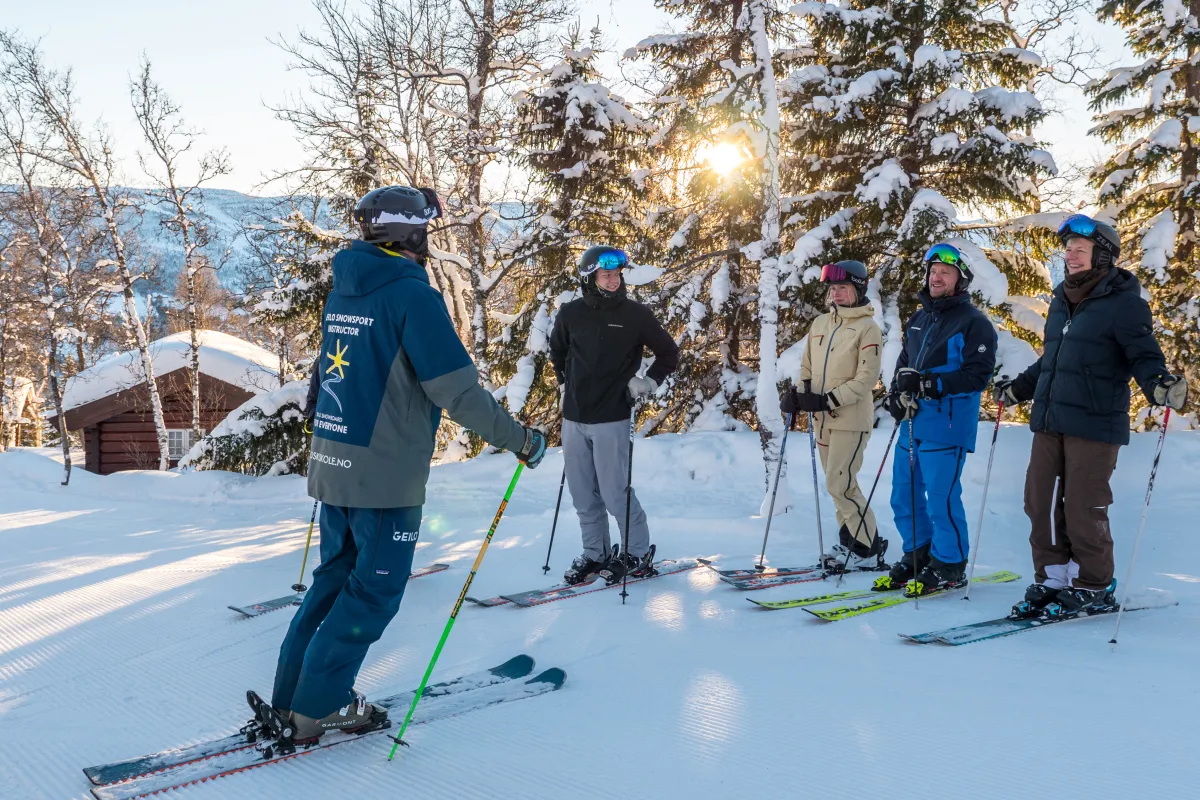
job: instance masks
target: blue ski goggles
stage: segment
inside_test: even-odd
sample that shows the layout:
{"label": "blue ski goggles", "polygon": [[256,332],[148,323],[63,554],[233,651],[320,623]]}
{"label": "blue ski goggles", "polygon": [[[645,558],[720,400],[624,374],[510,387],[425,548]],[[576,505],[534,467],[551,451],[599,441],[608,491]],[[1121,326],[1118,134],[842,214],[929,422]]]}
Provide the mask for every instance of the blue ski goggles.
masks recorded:
{"label": "blue ski goggles", "polygon": [[582,272],[583,275],[589,275],[599,269],[609,271],[623,269],[628,265],[628,258],[625,252],[618,250],[612,250],[603,253],[599,256],[595,264],[591,265]]}
{"label": "blue ski goggles", "polygon": [[924,258],[926,265],[936,262],[946,264],[954,267],[964,274],[969,270],[966,260],[957,248],[946,243],[939,243],[931,247],[927,252]]}
{"label": "blue ski goggles", "polygon": [[1059,237],[1063,238],[1069,235],[1077,235],[1085,238],[1092,239],[1097,229],[1097,223],[1094,219],[1082,214],[1076,214],[1067,218],[1060,226],[1058,230]]}

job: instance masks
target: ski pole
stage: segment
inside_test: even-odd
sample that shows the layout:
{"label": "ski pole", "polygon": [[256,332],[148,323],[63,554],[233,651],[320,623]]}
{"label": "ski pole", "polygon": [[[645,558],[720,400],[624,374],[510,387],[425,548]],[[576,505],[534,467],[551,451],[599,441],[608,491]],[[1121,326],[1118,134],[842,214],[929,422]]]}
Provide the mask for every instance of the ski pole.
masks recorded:
{"label": "ski pole", "polygon": [[[909,453],[911,502],[911,532],[914,548],[911,555],[913,574],[914,588],[917,574],[916,515],[915,459],[914,436],[914,421],[915,413],[912,405],[906,407],[906,414],[909,425]],[[919,611],[919,591],[914,597],[914,609]]]}
{"label": "ski pole", "polygon": [[990,481],[999,428],[1005,405],[1002,400],[998,403],[997,416],[990,448],[982,499],[976,529],[975,539],[971,548],[970,568],[968,574],[968,580],[963,600],[970,600],[971,582],[973,578],[978,554]]}
{"label": "ski pole", "polygon": [[627,580],[629,568],[628,563],[628,548],[631,502],[633,456],[636,418],[638,403],[635,399],[630,415],[629,436],[629,454],[627,471],[626,510],[623,543],[621,556],[626,562],[623,571],[621,599],[624,606],[627,596]]}
{"label": "ski pole", "polygon": [[412,702],[398,733],[393,739],[394,744],[387,759],[392,760],[400,744],[407,745],[402,738],[411,720],[454,624],[471,584],[479,569],[486,552],[519,479],[525,465],[521,461],[516,469],[495,515],[490,528],[481,546],[470,572],[458,597]]}
{"label": "ski pole", "polygon": [[1168,405],[1165,412],[1162,428],[1158,441],[1150,475],[1142,512],[1126,577],[1122,600],[1120,604],[1113,636],[1110,641],[1111,645],[1117,645],[1122,616],[1129,599],[1130,583],[1140,543],[1144,530],[1152,492],[1162,452],[1171,413],[1171,409]]}
{"label": "ski pole", "polygon": [[810,411],[808,418],[810,449],[814,490],[814,505],[816,512],[819,553],[818,563],[824,558],[823,536],[822,523],[820,511],[815,430],[814,425],[814,415]]}
{"label": "ski pole", "polygon": [[303,556],[299,580],[291,588],[298,593],[302,593],[307,591],[307,587],[303,584],[303,578],[305,573],[307,558],[309,551],[319,503],[319,500],[314,500],[314,503]]}
{"label": "ski pole", "polygon": [[754,569],[762,572],[765,568],[765,550],[773,516],[773,511],[784,462],[788,438],[787,434],[794,426],[796,412],[789,413],[788,422],[781,444],[779,462],[770,499],[762,547],[759,560]]}
{"label": "ski pole", "polygon": [[[865,514],[869,509],[883,470],[888,460],[894,440],[898,431],[898,425],[894,425],[881,463],[866,502],[866,509],[860,517],[860,521],[852,538],[852,542],[857,540],[857,536],[865,524]],[[847,570],[851,551],[847,547],[847,554],[841,571],[838,576],[837,586],[841,586],[843,578]],[[877,530],[876,537],[879,535]]]}
{"label": "ski pole", "polygon": [[560,482],[555,509],[545,565],[543,567],[543,574],[549,573],[550,569],[549,563],[562,499],[566,476],[566,465],[564,456],[564,465]]}

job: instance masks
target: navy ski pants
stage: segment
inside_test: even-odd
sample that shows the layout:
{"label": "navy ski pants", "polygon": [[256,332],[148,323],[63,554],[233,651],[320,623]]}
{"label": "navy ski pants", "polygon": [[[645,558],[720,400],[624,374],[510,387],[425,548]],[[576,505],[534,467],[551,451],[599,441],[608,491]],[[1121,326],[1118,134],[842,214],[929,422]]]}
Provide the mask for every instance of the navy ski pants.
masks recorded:
{"label": "navy ski pants", "polygon": [[[961,497],[961,476],[966,456],[965,448],[942,443],[915,441],[916,456],[911,478],[908,441],[902,432],[895,450],[891,502],[895,522],[902,539],[904,554],[930,543],[932,556],[945,564],[968,561],[969,543],[967,521]],[[913,484],[915,480],[915,508],[913,498]]]}
{"label": "navy ski pants", "polygon": [[320,518],[320,566],[313,571],[312,584],[292,621],[280,651],[271,705],[320,719],[351,701],[355,679],[371,644],[378,640],[399,609],[410,572],[421,521],[421,506],[380,509],[347,508],[322,504]]}

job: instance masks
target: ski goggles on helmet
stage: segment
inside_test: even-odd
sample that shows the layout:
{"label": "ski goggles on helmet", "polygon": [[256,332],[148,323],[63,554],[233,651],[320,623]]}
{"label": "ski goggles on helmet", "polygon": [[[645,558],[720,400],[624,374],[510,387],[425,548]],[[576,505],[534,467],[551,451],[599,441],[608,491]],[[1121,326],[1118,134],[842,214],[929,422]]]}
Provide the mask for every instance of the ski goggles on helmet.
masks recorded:
{"label": "ski goggles on helmet", "polygon": [[852,277],[844,268],[836,264],[831,263],[823,266],[820,279],[822,283],[837,283],[850,282]]}
{"label": "ski goggles on helmet", "polygon": [[924,260],[927,265],[936,262],[946,264],[954,267],[965,273],[968,269],[967,263],[961,252],[954,246],[944,243],[940,243],[931,247],[925,255]]}
{"label": "ski goggles on helmet", "polygon": [[1060,226],[1058,230],[1058,234],[1060,238],[1064,238],[1069,235],[1076,235],[1091,239],[1094,235],[1097,229],[1097,223],[1094,219],[1082,214],[1076,214],[1067,218]]}
{"label": "ski goggles on helmet", "polygon": [[595,263],[586,268],[583,272],[584,275],[589,275],[599,269],[608,271],[622,269],[628,265],[628,258],[625,252],[618,250],[611,250],[600,254]]}

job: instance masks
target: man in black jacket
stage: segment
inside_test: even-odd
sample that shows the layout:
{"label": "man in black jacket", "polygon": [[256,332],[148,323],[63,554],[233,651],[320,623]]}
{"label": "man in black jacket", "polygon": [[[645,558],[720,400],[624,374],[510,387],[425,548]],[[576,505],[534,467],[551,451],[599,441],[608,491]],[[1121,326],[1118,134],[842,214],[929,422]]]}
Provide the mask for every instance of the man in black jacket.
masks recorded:
{"label": "man in black jacket", "polygon": [[1113,499],[1109,484],[1121,446],[1129,442],[1130,377],[1134,377],[1152,404],[1182,409],[1187,401],[1187,383],[1167,372],[1164,356],[1153,335],[1152,315],[1135,275],[1114,265],[1120,254],[1120,237],[1112,227],[1081,214],[1067,218],[1058,233],[1065,247],[1067,278],[1055,289],[1045,325],[1043,356],[1014,380],[996,383],[995,400],[1012,406],[1032,399],[1031,428],[1035,433],[1025,487],[1025,510],[1033,526],[1030,534],[1036,581],[1013,611],[1014,616],[1070,615],[1115,610],[1113,545],[1107,511]]}
{"label": "man in black jacket", "polygon": [[[567,583],[580,583],[600,573],[611,582],[617,582],[627,571],[632,578],[652,574],[654,549],[650,544],[646,515],[632,491],[626,492],[630,449],[629,422],[633,401],[652,392],[678,365],[679,348],[648,308],[627,297],[622,271],[628,262],[625,253],[610,246],[594,246],[580,258],[582,297],[565,304],[558,312],[550,339],[550,356],[558,381],[564,388],[562,437],[568,485],[580,521],[584,550],[563,576]],[[615,515],[624,537],[628,502],[628,552],[614,555],[610,548],[608,513]],[[638,377],[644,347],[648,347],[656,358],[644,377]]]}

